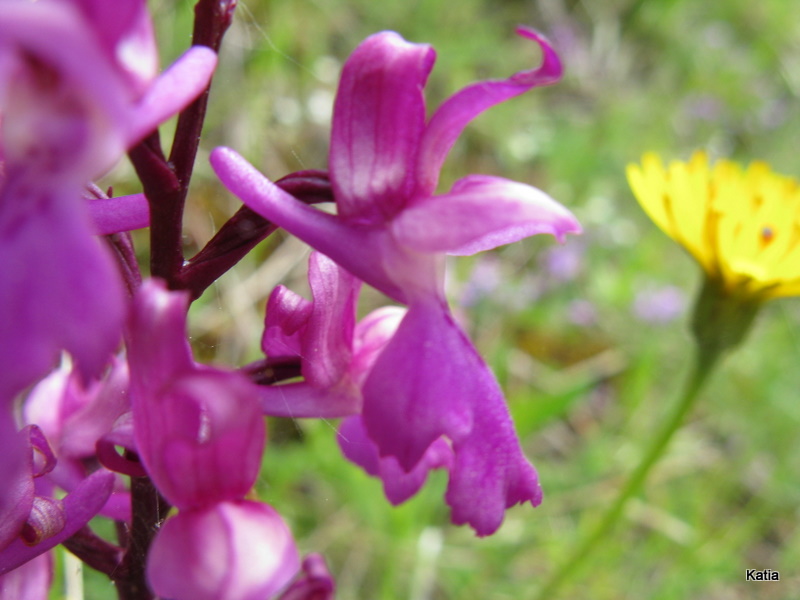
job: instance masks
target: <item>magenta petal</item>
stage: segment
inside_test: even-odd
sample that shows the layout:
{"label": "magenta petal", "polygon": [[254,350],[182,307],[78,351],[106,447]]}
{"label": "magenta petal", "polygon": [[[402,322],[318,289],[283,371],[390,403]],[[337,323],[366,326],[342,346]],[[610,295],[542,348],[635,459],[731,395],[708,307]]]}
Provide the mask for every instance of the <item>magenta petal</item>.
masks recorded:
{"label": "magenta petal", "polygon": [[523,93],[534,87],[552,84],[559,80],[562,74],[562,67],[558,56],[544,37],[531,29],[519,27],[517,33],[538,43],[543,53],[543,63],[536,69],[516,73],[507,79],[482,81],[470,85],[455,94],[442,104],[430,119],[421,140],[416,166],[418,180],[417,197],[427,197],[435,190],[441,166],[454,143],[466,125],[479,114],[490,107]]}
{"label": "magenta petal", "polygon": [[[384,481],[387,496],[394,502],[415,493],[420,472],[444,464],[444,457],[454,455],[446,499],[452,510],[453,521],[458,524],[469,523],[479,535],[487,535],[499,528],[506,508],[521,502],[541,503],[541,493],[536,472],[522,454],[501,390],[490,370],[443,307],[428,304],[412,305],[396,333],[377,360],[363,387],[365,436],[355,427],[355,418],[345,422],[344,437],[353,440],[349,445],[341,444],[347,457]],[[433,443],[445,444],[442,435],[451,442],[452,450],[447,446],[436,448]],[[363,440],[367,436],[378,449]]]}
{"label": "magenta petal", "polygon": [[314,299],[313,308],[303,335],[303,357],[302,372],[307,382],[317,387],[331,387],[341,380],[348,368],[351,361],[357,297],[361,282],[322,254],[315,252],[309,258],[309,281]]}
{"label": "magenta petal", "polygon": [[118,63],[119,68],[130,80],[132,87],[137,90],[143,88],[155,77],[158,67],[158,55],[154,37],[152,24],[145,0],[116,0],[113,4],[103,0],[71,0],[72,4],[77,5],[91,25],[92,30],[99,38],[106,51],[109,60]]}
{"label": "magenta petal", "polygon": [[397,240],[405,246],[424,252],[445,252],[458,255],[472,254],[516,241],[535,234],[551,234],[562,242],[566,233],[579,233],[581,229],[576,219],[568,210],[541,191],[530,186],[498,177],[472,175],[457,181],[449,194],[421,199],[400,214],[392,223],[392,230]]}
{"label": "magenta petal", "polygon": [[25,422],[34,423],[42,429],[59,459],[83,459],[94,455],[96,442],[111,430],[116,420],[130,408],[127,394],[128,382],[128,367],[123,360],[116,358],[111,361],[111,369],[102,381],[93,381],[87,386],[82,383],[78,374],[67,365],[63,365],[38,383],[30,393],[24,405]]}
{"label": "magenta petal", "polygon": [[209,48],[202,46],[193,46],[152,83],[145,96],[134,108],[129,125],[127,144],[132,145],[151,132],[162,122],[179,112],[200,95],[208,85],[217,63],[216,53]]}
{"label": "magenta petal", "polygon": [[513,425],[500,389],[484,364],[486,375],[480,379],[481,385],[477,392],[481,394],[480,405],[475,406],[473,429],[469,435],[454,444],[455,458],[445,499],[452,509],[452,521],[456,524],[470,524],[479,536],[489,535],[495,532],[503,521],[505,509],[519,503],[529,502],[534,506],[541,504],[542,492],[536,471],[522,453]]}
{"label": "magenta petal", "polygon": [[[96,457],[103,466],[112,471],[135,477],[142,477],[147,476],[147,472],[138,457],[138,449],[136,445],[133,416],[133,412],[126,412],[117,419],[109,433],[103,436],[96,442],[95,449]],[[118,452],[117,446],[134,454],[135,459],[125,457]]]}
{"label": "magenta petal", "polygon": [[131,380],[131,398],[136,445],[140,457],[155,484],[169,501],[180,509],[244,496],[253,485],[257,476],[265,439],[264,425],[257,397],[257,387],[239,373],[206,368],[194,364],[185,334],[188,299],[185,293],[167,291],[160,283],[150,280],[143,284],[135,299],[129,324],[128,345]]}
{"label": "magenta petal", "polygon": [[335,418],[357,413],[361,407],[361,395],[348,373],[352,358],[356,303],[360,282],[324,255],[314,251],[309,258],[309,281],[313,297],[312,303],[280,286],[273,291],[267,306],[266,325],[262,346],[270,357],[293,356],[300,359],[305,382],[260,388],[261,406],[265,413],[273,416]]}
{"label": "magenta petal", "polygon": [[23,435],[17,432],[11,414],[6,408],[0,414],[0,471],[0,479],[3,483],[0,492],[0,549],[4,548],[17,538],[30,512],[34,496],[34,486],[31,470],[31,450]]}
{"label": "magenta petal", "polygon": [[87,205],[94,230],[97,235],[105,235],[148,227],[150,223],[149,206],[144,194],[135,194],[107,199],[87,200]]}
{"label": "magenta petal", "polygon": [[267,303],[264,331],[261,344],[263,352],[270,358],[289,357],[298,357],[302,355],[301,334],[307,323],[313,310],[312,302],[302,297],[283,286],[277,286],[271,293]]}
{"label": "magenta petal", "polygon": [[444,439],[437,439],[425,452],[422,458],[409,473],[405,471],[394,457],[379,457],[377,447],[367,435],[361,417],[352,417],[343,421],[339,429],[337,440],[345,458],[360,466],[369,474],[382,480],[387,499],[394,505],[401,504],[417,493],[424,484],[431,469],[442,468],[450,468],[453,458],[453,451]]}
{"label": "magenta petal", "polygon": [[368,38],[357,47],[344,66],[335,102],[329,165],[339,213],[345,219],[365,223],[385,222],[399,211],[414,187],[413,167],[425,117],[425,105],[422,91],[435,59],[435,53],[429,45],[411,44],[394,32],[382,32]]}
{"label": "magenta petal", "polygon": [[3,276],[0,282],[0,303],[5,313],[14,317],[0,320],[0,363],[3,367],[0,377],[0,397],[13,395],[53,368],[62,350],[70,351],[83,375],[98,374],[119,342],[124,308],[121,281],[109,253],[92,234],[87,218],[70,198],[62,198],[49,191],[16,193],[11,185],[0,192],[0,231],[0,262],[3,266]]}
{"label": "magenta petal", "polygon": [[264,413],[274,416],[332,418],[347,416],[360,412],[362,404],[360,384],[377,356],[397,327],[399,308],[375,311],[361,323],[355,325],[357,294],[361,284],[358,280],[319,252],[313,252],[309,261],[309,280],[313,296],[312,303],[281,287],[273,291],[267,306],[266,327],[262,345],[270,357],[292,356],[301,359],[304,382],[265,387],[259,390]]}
{"label": "magenta petal", "polygon": [[206,508],[182,511],[165,522],[153,541],[148,559],[147,576],[153,590],[158,596],[175,600],[265,600],[289,582],[299,568],[299,558],[289,530],[278,514],[267,505],[250,501],[239,501],[216,504]]}
{"label": "magenta petal", "polygon": [[94,384],[88,393],[88,397],[79,408],[73,406],[73,411],[66,415],[65,426],[60,433],[60,440],[58,446],[58,455],[73,458],[84,458],[93,456],[97,440],[112,430],[116,422],[122,415],[130,410],[130,401],[128,395],[129,377],[127,363],[116,357],[111,363],[111,369],[102,381]]}
{"label": "magenta petal", "polygon": [[355,382],[361,385],[378,356],[395,333],[406,314],[407,309],[399,306],[385,306],[372,311],[356,324],[354,335],[353,356],[350,371]]}
{"label": "magenta petal", "polygon": [[97,92],[91,97],[112,122],[125,122],[125,102],[130,100],[131,92],[125,79],[129,75],[121,71],[108,54],[84,17],[70,2],[17,2],[3,2],[3,10],[0,14],[0,37],[17,49],[35,56],[42,62],[51,67],[78,89],[85,91],[90,90]]}
{"label": "magenta petal", "polygon": [[191,350],[186,337],[186,317],[189,301],[187,292],[169,292],[161,281],[151,279],[144,282],[137,293],[132,306],[128,322],[127,344],[128,362],[134,368],[131,373],[132,387],[152,390],[168,384],[180,374],[192,371],[194,367]]}
{"label": "magenta petal", "polygon": [[427,303],[412,304],[394,336],[377,359],[363,387],[364,404],[363,417],[369,437],[378,445],[380,456],[395,456],[403,469],[410,472],[434,441],[443,436],[455,442],[467,436],[472,426],[472,410],[480,403],[481,385],[477,385],[475,379],[489,375],[483,362],[445,307],[434,300]]}
{"label": "magenta petal", "polygon": [[45,553],[36,557],[25,564],[4,575],[0,576],[0,600],[48,600],[52,578],[53,564],[52,553]]}
{"label": "magenta petal", "polygon": [[40,381],[33,387],[25,400],[23,407],[24,422],[30,424],[35,423],[44,433],[49,440],[57,445],[61,435],[66,420],[71,413],[83,407],[88,400],[87,396],[79,384],[79,379],[68,363],[64,363]]}
{"label": "magenta petal", "polygon": [[71,536],[88,523],[101,509],[111,493],[114,483],[114,475],[107,471],[102,470],[94,473],[84,480],[69,494],[63,500],[63,504],[65,519],[65,526],[58,534],[48,538],[34,546],[27,546],[20,539],[14,542],[0,553],[0,575],[4,574],[61,543]]}
{"label": "magenta petal", "polygon": [[335,584],[322,556],[318,554],[310,554],[303,560],[301,576],[288,588],[281,594],[278,600],[334,600]]}
{"label": "magenta petal", "polygon": [[265,429],[255,387],[239,374],[208,370],[179,377],[167,387],[148,393],[134,395],[133,400],[136,441],[140,456],[158,489],[171,503],[180,508],[194,507],[245,496],[253,486],[258,475],[265,439]]}
{"label": "magenta petal", "polygon": [[268,180],[243,158],[230,148],[219,147],[212,151],[210,161],[217,175],[225,186],[245,203],[252,210],[296,236],[327,256],[359,278],[399,301],[405,301],[405,291],[395,283],[388,273],[389,268],[385,263],[385,256],[392,242],[383,228],[375,229],[348,226],[340,218],[317,210],[299,201]]}

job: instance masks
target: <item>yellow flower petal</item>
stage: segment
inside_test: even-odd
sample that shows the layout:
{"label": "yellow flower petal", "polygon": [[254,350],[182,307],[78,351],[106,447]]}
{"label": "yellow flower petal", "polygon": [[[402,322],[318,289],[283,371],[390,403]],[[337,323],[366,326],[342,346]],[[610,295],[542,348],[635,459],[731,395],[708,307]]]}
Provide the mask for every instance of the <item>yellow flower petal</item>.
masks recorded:
{"label": "yellow flower petal", "polygon": [[635,164],[627,166],[627,176],[633,192],[643,209],[660,228],[688,250],[698,261],[710,277],[721,282],[723,288],[732,293],[765,298],[800,294],[800,185],[792,178],[773,173],[766,163],[755,161],[745,169],[733,162],[720,159],[711,168],[704,152],[696,152],[688,162],[672,161],[667,168],[656,154],[650,153],[643,155],[641,166]]}

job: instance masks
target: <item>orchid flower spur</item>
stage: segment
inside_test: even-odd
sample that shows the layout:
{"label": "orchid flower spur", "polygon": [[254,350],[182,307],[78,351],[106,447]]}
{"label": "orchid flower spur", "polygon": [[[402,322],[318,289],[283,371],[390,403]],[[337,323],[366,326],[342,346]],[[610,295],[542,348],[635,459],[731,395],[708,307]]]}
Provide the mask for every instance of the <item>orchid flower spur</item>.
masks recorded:
{"label": "orchid flower spur", "polygon": [[540,233],[549,233],[560,239],[581,229],[569,211],[535,188],[496,177],[472,175],[457,181],[449,193],[434,195],[441,165],[464,126],[483,110],[532,88],[557,81],[561,74],[560,60],[544,38],[527,28],[518,33],[539,43],[545,59],[538,69],[518,73],[505,80],[476,82],[449,98],[426,123],[422,90],[435,61],[432,47],[407,42],[394,32],[379,33],[365,40],[345,63],[335,103],[329,166],[337,207],[335,216],[307,207],[279,189],[232,150],[220,147],[211,154],[212,165],[225,185],[255,211],[317,248],[359,278],[410,308],[363,384],[363,424],[382,456],[394,456],[404,471],[411,471],[435,441],[444,437],[452,443],[457,458],[447,501],[459,505],[482,485],[483,500],[453,512],[456,523],[469,522],[481,536],[497,530],[506,507],[528,500],[536,505],[542,496],[534,470],[522,455],[498,383],[450,314],[442,289],[445,254],[471,254]]}
{"label": "orchid flower spur", "polygon": [[[124,311],[122,285],[111,256],[92,235],[141,226],[144,215],[142,202],[109,203],[88,211],[80,192],[87,181],[106,172],[126,150],[160,123],[193,100],[206,87],[217,58],[209,48],[193,48],[158,78],[154,39],[144,0],[122,0],[111,5],[97,0],[6,0],[0,13],[0,126],[3,169],[0,184],[0,261],[5,266],[0,286],[0,305],[16,318],[0,323],[0,358],[5,366],[0,381],[0,394],[11,397],[51,369],[62,349],[70,352],[84,374],[98,374],[119,340]],[[91,226],[89,212],[101,214],[98,230]],[[84,335],[89,327],[94,335]]]}
{"label": "orchid flower spur", "polygon": [[131,375],[131,399],[137,451],[150,477],[167,500],[181,510],[164,524],[153,542],[148,562],[148,578],[157,594],[176,599],[254,600],[264,598],[286,584],[299,568],[299,558],[288,529],[276,512],[264,504],[244,499],[258,476],[265,439],[265,429],[255,386],[241,374],[195,364],[185,335],[188,293],[167,291],[159,282],[147,280],[136,296],[128,325],[127,342]]}

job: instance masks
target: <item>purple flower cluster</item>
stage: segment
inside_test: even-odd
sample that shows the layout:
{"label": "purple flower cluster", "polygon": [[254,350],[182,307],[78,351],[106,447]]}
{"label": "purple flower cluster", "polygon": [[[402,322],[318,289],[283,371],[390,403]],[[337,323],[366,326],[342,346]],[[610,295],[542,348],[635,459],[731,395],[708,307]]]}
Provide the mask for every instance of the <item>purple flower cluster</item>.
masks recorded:
{"label": "purple flower cluster", "polygon": [[[345,64],[335,103],[328,171],[295,172],[273,184],[228,147],[215,149],[210,160],[220,180],[246,204],[195,257],[185,261],[180,244],[180,222],[217,51],[236,1],[198,1],[194,47],[159,76],[151,23],[144,0],[6,0],[0,18],[0,303],[7,317],[0,321],[0,481],[0,598],[46,598],[52,564],[46,553],[59,543],[114,580],[121,597],[226,600],[322,600],[333,597],[333,582],[320,556],[300,558],[289,529],[276,511],[253,496],[266,440],[263,415],[342,419],[337,437],[345,457],[382,481],[389,501],[400,504],[418,491],[432,468],[450,472],[446,498],[455,524],[468,524],[481,536],[496,532],[508,506],[542,501],[537,473],[522,453],[499,384],[451,314],[443,291],[445,256],[471,254],[544,232],[561,239],[581,229],[568,211],[535,187],[491,176],[469,175],[445,193],[436,193],[439,169],[463,128],[482,110],[561,77],[560,61],[545,39],[527,28],[518,31],[543,49],[543,65],[502,80],[477,82],[455,94],[427,119],[423,88],[435,61],[434,50],[386,31],[365,39]],[[281,286],[268,299],[262,343],[265,359],[241,369],[220,369],[194,361],[185,326],[191,300],[279,226],[315,247],[309,265],[310,301]],[[103,174],[128,151],[145,193],[112,199],[87,182]],[[141,280],[128,231],[150,225],[152,279]],[[404,306],[386,306],[357,321],[356,307],[362,281]],[[119,535],[115,543],[98,537],[87,524],[96,514],[115,520]],[[157,125],[180,112],[170,157],[162,153]],[[333,200],[335,216],[309,205]]]}

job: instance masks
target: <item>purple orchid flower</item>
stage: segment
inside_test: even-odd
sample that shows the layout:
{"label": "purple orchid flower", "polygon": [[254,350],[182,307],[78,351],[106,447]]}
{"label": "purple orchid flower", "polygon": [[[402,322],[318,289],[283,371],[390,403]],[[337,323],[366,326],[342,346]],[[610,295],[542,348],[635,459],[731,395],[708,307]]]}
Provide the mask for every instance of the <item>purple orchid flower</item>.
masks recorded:
{"label": "purple orchid flower", "polygon": [[194,362],[186,337],[186,315],[188,308],[188,293],[167,291],[158,281],[148,280],[143,284],[134,301],[128,325],[127,343],[131,380],[130,390],[136,445],[140,458],[157,487],[171,503],[180,508],[202,506],[243,497],[248,493],[258,476],[265,439],[265,428],[255,386],[241,374],[207,367]]}
{"label": "purple orchid flower", "polygon": [[449,194],[433,195],[444,158],[466,124],[485,109],[537,86],[552,83],[561,76],[561,65],[555,53],[541,36],[525,28],[519,33],[538,42],[545,53],[541,68],[519,73],[506,80],[477,82],[454,95],[425,124],[425,105],[421,91],[434,62],[434,50],[428,46],[409,43],[393,32],[376,33],[360,45],[345,65],[335,103],[329,171],[338,209],[337,217],[308,207],[278,188],[230,148],[218,148],[211,154],[211,162],[222,182],[254,210],[304,240],[371,285],[402,303],[441,303],[444,254],[471,254],[540,233],[551,233],[560,239],[581,229],[569,211],[535,188],[496,177],[471,175],[455,183]]}
{"label": "purple orchid flower", "polygon": [[175,599],[260,600],[281,588],[299,569],[299,560],[290,532],[277,513],[265,504],[243,499],[253,486],[259,472],[265,440],[265,431],[257,388],[242,375],[194,363],[185,332],[189,297],[186,292],[171,292],[154,280],[146,280],[135,297],[128,325],[127,342],[131,379],[130,389],[136,449],[157,489],[181,511],[165,523],[155,538],[148,559],[148,579],[158,595]]}
{"label": "purple orchid flower", "polygon": [[274,416],[335,418],[349,417],[342,422],[337,438],[346,458],[362,467],[366,472],[383,480],[386,497],[394,504],[399,504],[416,494],[425,482],[429,469],[448,468],[452,465],[452,451],[444,439],[436,440],[410,472],[404,471],[393,456],[379,457],[377,446],[367,437],[360,414],[363,403],[361,388],[375,361],[396,331],[406,312],[403,308],[394,306],[377,309],[355,324],[357,293],[361,285],[359,281],[324,255],[314,251],[309,258],[309,281],[314,301],[308,301],[280,285],[273,291],[267,304],[266,323],[262,344],[265,354],[272,359],[299,358],[304,381],[262,388],[261,396],[264,412]]}
{"label": "purple orchid flower", "polygon": [[[314,299],[310,302],[279,286],[273,293],[268,304],[263,347],[270,358],[300,357],[305,381],[261,389],[262,406],[268,414],[299,417],[336,417],[352,415],[340,425],[338,440],[345,457],[382,480],[387,498],[394,504],[400,504],[415,494],[424,484],[430,469],[443,468],[450,470],[450,482],[446,496],[455,524],[470,523],[481,535],[493,531],[500,525],[506,507],[529,499],[537,505],[541,497],[536,473],[521,453],[499,389],[487,367],[473,350],[467,357],[471,360],[457,385],[453,376],[445,382],[464,398],[470,401],[465,385],[476,385],[486,405],[472,417],[472,428],[462,441],[443,435],[432,441],[411,469],[405,468],[394,455],[379,455],[379,446],[368,435],[362,415],[376,396],[404,394],[429,394],[428,400],[444,396],[434,373],[422,364],[395,364],[393,368],[401,370],[399,377],[391,379],[371,397],[361,391],[372,379],[371,373],[408,320],[405,309],[390,307],[376,310],[354,326],[357,280],[322,254],[314,253],[310,256],[309,281]],[[442,353],[435,363],[451,369],[446,352],[464,340],[459,331],[454,329],[455,339],[442,338]],[[419,343],[411,334],[402,338],[404,344]],[[400,349],[399,356],[410,356],[413,352]],[[459,414],[472,415],[468,405]],[[413,375],[402,370],[406,368],[417,369]],[[414,305],[408,314],[415,319]]]}
{"label": "purple orchid flower", "polygon": [[[128,392],[128,367],[126,362],[119,358],[113,358],[111,367],[102,381],[92,381],[87,385],[67,361],[36,385],[26,399],[23,410],[24,419],[27,423],[36,424],[46,437],[57,462],[52,470],[47,475],[47,480],[68,492],[76,488],[91,472],[86,466],[96,462],[97,443],[113,430],[119,418],[130,411]],[[125,522],[130,519],[130,497],[121,478],[117,477],[116,488],[99,514]]]}
{"label": "purple orchid flower", "polygon": [[277,592],[290,581],[300,567],[297,551],[288,528],[278,514],[266,504],[241,499],[235,502],[228,501],[180,512],[164,524],[152,544],[148,561],[147,576],[153,590],[159,597],[177,600],[264,600]]}
{"label": "purple orchid flower", "polygon": [[81,192],[86,181],[105,172],[131,147],[158,124],[191,102],[206,87],[217,60],[214,52],[207,48],[194,47],[158,78],[154,40],[144,0],[123,0],[109,5],[98,0],[6,0],[0,13],[0,129],[3,172],[0,182],[0,262],[5,266],[0,286],[0,305],[15,318],[0,323],[0,359],[5,366],[0,381],[0,395],[9,399],[48,371],[64,348],[70,352],[85,375],[99,373],[119,340],[124,311],[122,284],[109,252],[92,236],[94,232],[107,233],[141,226],[144,215],[141,201],[113,202],[96,207],[102,221],[94,231]]}
{"label": "purple orchid flower", "polygon": [[281,286],[274,289],[268,300],[262,346],[265,354],[272,359],[299,358],[304,381],[261,388],[262,409],[268,415],[300,418],[336,418],[360,413],[363,405],[361,387],[375,359],[395,330],[405,311],[399,307],[386,307],[373,312],[356,324],[355,319],[357,296],[361,282],[324,255],[314,252],[309,259],[309,281],[314,301],[309,301]]}
{"label": "purple orchid flower", "polygon": [[344,419],[339,427],[337,439],[342,452],[347,459],[363,468],[369,475],[382,479],[385,496],[394,505],[399,505],[415,495],[423,486],[431,469],[451,469],[454,461],[452,448],[443,437],[434,441],[411,471],[404,470],[394,456],[380,456],[376,445],[367,435],[362,418],[358,415]]}
{"label": "purple orchid flower", "polygon": [[[539,69],[518,73],[505,80],[476,82],[451,97],[427,121],[422,90],[435,60],[430,46],[408,43],[392,31],[373,35],[357,48],[345,65],[335,103],[329,168],[338,210],[335,216],[307,207],[277,187],[231,149],[217,148],[210,160],[222,182],[255,211],[326,254],[357,277],[410,307],[394,336],[377,359],[363,385],[363,419],[368,437],[377,445],[380,457],[395,457],[403,471],[412,471],[435,441],[443,437],[452,443],[456,458],[447,495],[456,523],[469,522],[481,536],[491,533],[500,525],[505,508],[520,502],[540,503],[541,493],[535,471],[522,455],[498,383],[451,316],[442,290],[445,254],[471,254],[540,233],[550,233],[561,241],[567,233],[579,233],[580,227],[569,211],[535,188],[496,177],[471,175],[456,182],[448,194],[434,195],[442,162],[465,125],[484,110],[534,87],[558,81],[562,70],[557,55],[542,36],[522,27],[518,33],[539,43],[545,57]],[[481,491],[481,503],[469,495]]]}
{"label": "purple orchid flower", "polygon": [[82,480],[62,500],[51,497],[52,485],[39,483],[55,466],[55,458],[41,430],[34,426],[29,426],[17,433],[4,411],[0,411],[0,442],[3,458],[1,472],[3,479],[3,492],[0,496],[0,509],[3,517],[0,521],[0,577],[46,552],[70,537],[99,512],[111,494],[114,480],[113,474],[103,469],[98,470]]}

